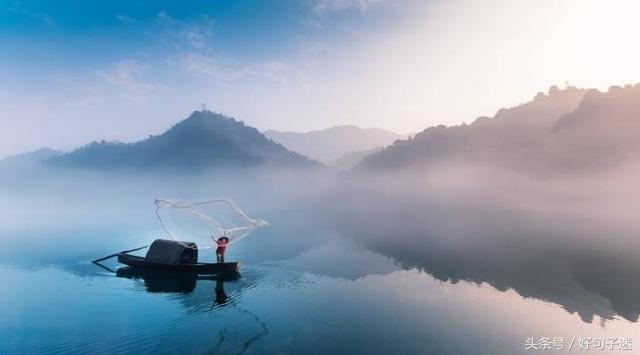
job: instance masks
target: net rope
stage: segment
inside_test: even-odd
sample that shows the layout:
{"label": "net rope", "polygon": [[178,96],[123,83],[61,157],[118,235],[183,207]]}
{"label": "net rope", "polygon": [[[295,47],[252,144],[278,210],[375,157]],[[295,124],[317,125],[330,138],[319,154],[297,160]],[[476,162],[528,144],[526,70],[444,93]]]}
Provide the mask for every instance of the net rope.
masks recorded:
{"label": "net rope", "polygon": [[[167,226],[160,212],[163,207],[179,210],[186,212],[209,225],[214,233],[211,236],[214,244],[218,237],[224,236],[230,239],[228,244],[233,244],[243,239],[252,232],[260,228],[268,226],[268,222],[262,219],[249,217],[234,201],[224,198],[214,198],[203,200],[185,200],[156,198],[154,202],[156,206],[155,213],[162,228],[173,240],[181,243],[186,247],[196,248],[189,245],[184,244]],[[243,221],[243,225],[237,226],[229,226],[222,222],[196,209],[198,207],[204,206],[214,204],[221,204],[229,208]],[[198,249],[209,249],[214,248],[211,246],[199,246]]]}

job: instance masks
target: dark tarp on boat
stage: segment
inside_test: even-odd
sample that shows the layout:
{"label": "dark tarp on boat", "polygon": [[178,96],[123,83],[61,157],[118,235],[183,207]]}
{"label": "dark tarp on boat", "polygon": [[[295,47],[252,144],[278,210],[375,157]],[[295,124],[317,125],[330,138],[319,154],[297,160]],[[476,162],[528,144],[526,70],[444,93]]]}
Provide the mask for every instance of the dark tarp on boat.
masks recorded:
{"label": "dark tarp on boat", "polygon": [[187,242],[161,239],[157,239],[150,246],[145,257],[146,261],[161,264],[177,265],[180,264],[193,264],[197,263],[198,255],[197,245],[192,242]]}

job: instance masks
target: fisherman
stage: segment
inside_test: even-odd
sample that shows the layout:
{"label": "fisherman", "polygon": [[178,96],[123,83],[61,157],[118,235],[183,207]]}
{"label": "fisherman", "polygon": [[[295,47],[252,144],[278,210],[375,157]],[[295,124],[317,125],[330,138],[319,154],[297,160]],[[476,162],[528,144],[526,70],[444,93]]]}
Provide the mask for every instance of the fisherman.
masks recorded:
{"label": "fisherman", "polygon": [[225,236],[220,236],[216,241],[217,245],[216,252],[217,262],[220,263],[224,263],[224,256],[226,249],[226,248],[229,243],[229,238]]}

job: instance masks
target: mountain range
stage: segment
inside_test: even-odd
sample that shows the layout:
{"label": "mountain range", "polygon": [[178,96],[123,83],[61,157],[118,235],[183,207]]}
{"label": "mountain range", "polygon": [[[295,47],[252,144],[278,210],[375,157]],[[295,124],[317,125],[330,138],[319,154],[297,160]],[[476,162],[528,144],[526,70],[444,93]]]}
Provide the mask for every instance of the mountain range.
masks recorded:
{"label": "mountain range", "polygon": [[603,171],[636,156],[640,147],[637,138],[640,134],[640,84],[621,87],[612,87],[606,92],[569,87],[562,89],[553,86],[547,94],[540,93],[530,102],[508,109],[501,109],[493,118],[483,117],[479,118],[469,125],[431,127],[417,134],[413,138],[398,141],[381,151],[366,157],[356,169],[367,172],[397,170],[415,167],[437,168],[440,163],[461,162],[502,167],[529,174],[544,175],[563,173],[578,173]]}
{"label": "mountain range", "polygon": [[130,169],[134,170],[153,169],[167,169],[177,171],[197,171],[223,167],[285,166],[308,167],[318,165],[316,162],[291,151],[267,138],[254,128],[232,118],[209,111],[195,111],[186,119],[176,124],[163,133],[135,143],[95,142],[67,153],[54,156],[47,160],[49,164],[60,167],[99,169]]}
{"label": "mountain range", "polygon": [[395,141],[407,137],[399,134],[378,128],[365,129],[350,125],[345,125],[309,132],[286,132],[271,130],[263,132],[267,137],[283,145],[289,149],[329,165],[339,165],[343,166],[347,163],[350,165],[358,162],[363,157],[373,150],[389,145]]}
{"label": "mountain range", "polygon": [[500,110],[492,117],[480,117],[470,124],[431,127],[407,139],[395,133],[379,129],[363,129],[353,126],[341,126],[319,131],[303,133],[267,131],[262,134],[258,130],[232,118],[208,111],[196,111],[161,134],[134,143],[94,142],[66,153],[44,149],[3,159],[0,163],[2,167],[20,167],[43,163],[50,166],[109,170],[114,169],[167,169],[186,172],[228,167],[276,166],[308,167],[321,165],[315,159],[337,167],[370,173],[408,169],[416,167],[437,169],[439,164],[460,162],[508,169],[532,175],[602,171],[635,158],[640,150],[640,85],[614,86],[605,92],[568,87],[564,89],[553,87],[546,93],[539,93],[530,101],[514,107]]}

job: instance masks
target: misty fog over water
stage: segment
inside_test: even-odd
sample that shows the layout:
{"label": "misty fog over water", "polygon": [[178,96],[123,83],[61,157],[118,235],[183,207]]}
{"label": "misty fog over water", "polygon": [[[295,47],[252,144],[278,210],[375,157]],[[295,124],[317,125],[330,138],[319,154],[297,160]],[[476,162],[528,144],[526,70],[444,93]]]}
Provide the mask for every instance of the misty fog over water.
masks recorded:
{"label": "misty fog over water", "polygon": [[[73,294],[86,281],[96,288],[113,281],[87,261],[109,253],[142,245],[156,238],[165,237],[154,216],[154,197],[199,198],[224,195],[238,202],[251,215],[268,219],[270,226],[253,234],[232,248],[229,256],[244,262],[246,272],[238,283],[226,282],[240,300],[257,287],[274,298],[282,287],[314,296],[282,295],[292,303],[301,302],[307,307],[330,307],[322,314],[305,313],[305,319],[315,319],[318,333],[329,331],[322,322],[357,322],[380,316],[374,334],[425,326],[433,337],[435,325],[417,325],[429,316],[412,325],[410,317],[388,323],[400,314],[380,315],[380,308],[397,310],[427,306],[424,300],[400,301],[387,298],[398,292],[410,298],[431,299],[444,287],[455,295],[470,292],[493,299],[479,302],[525,303],[553,305],[553,318],[570,319],[571,326],[559,327],[555,333],[578,337],[574,330],[585,326],[589,334],[622,327],[618,334],[626,334],[638,323],[640,289],[634,281],[640,274],[638,243],[633,234],[638,225],[630,204],[637,198],[630,187],[640,172],[634,166],[601,175],[549,179],[533,178],[504,170],[450,163],[437,169],[377,175],[335,173],[329,169],[288,170],[239,169],[222,174],[170,175],[135,173],[100,173],[81,170],[31,169],[27,175],[2,172],[2,265],[31,271],[21,277],[60,278],[59,272],[81,278],[68,292]],[[167,296],[170,302],[184,303],[189,317],[202,317],[214,304],[200,284],[214,288],[214,281],[200,280],[188,296]],[[254,353],[301,349],[295,338],[287,349],[272,344],[267,331],[251,349]],[[499,348],[497,339],[485,334],[488,348],[520,352],[526,335],[510,337],[510,346]],[[338,311],[352,297],[362,297],[371,309]],[[441,352],[451,340],[444,337],[431,339],[434,352]],[[284,308],[256,324],[275,322],[289,314]],[[359,294],[357,289],[382,282],[372,296]],[[359,347],[353,344],[354,351],[389,346],[375,341]],[[464,325],[448,324],[450,333],[477,326],[471,322]],[[520,318],[535,335],[549,331]],[[318,287],[328,288],[341,293],[320,295]],[[447,306],[459,310],[469,307],[448,300]],[[328,344],[317,345],[318,353],[331,350]],[[340,291],[345,282],[360,286]],[[461,351],[471,344],[464,342],[453,348]],[[202,258],[210,260],[214,257],[203,250]],[[257,310],[269,302],[261,297]],[[412,352],[410,340],[402,348]],[[155,287],[146,279],[143,288]],[[416,350],[425,344],[415,339]],[[239,329],[239,334],[258,332]],[[470,287],[467,283],[481,285],[480,289]],[[355,339],[366,334],[351,334]],[[239,321],[233,317],[224,322]]]}
{"label": "misty fog over water", "polygon": [[[0,351],[67,352],[115,352],[272,353],[294,352],[417,353],[524,353],[526,338],[557,337],[568,340],[591,338],[625,339],[637,333],[640,310],[640,246],[636,205],[640,195],[635,188],[640,169],[633,155],[639,151],[629,132],[640,131],[634,116],[640,86],[629,86],[604,93],[568,87],[537,95],[534,100],[464,126],[434,127],[370,153],[351,169],[324,165],[288,150],[239,121],[207,111],[196,112],[161,135],[131,144],[97,142],[67,153],[40,151],[0,161],[0,272],[8,286],[0,294],[0,306],[10,311],[0,327],[0,336],[10,339]],[[99,267],[89,262],[101,256],[149,244],[153,239],[169,237],[160,224],[153,204],[156,197],[198,200],[221,196],[236,201],[249,216],[267,220],[270,224],[230,247],[227,259],[242,262],[240,279],[141,273],[110,260]],[[213,261],[209,235],[197,240],[200,260]],[[88,313],[99,325],[88,327],[83,314]],[[177,236],[188,241],[195,237],[185,231]]]}

